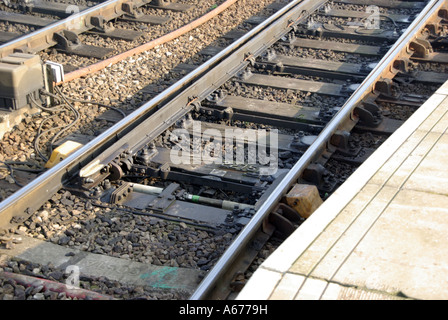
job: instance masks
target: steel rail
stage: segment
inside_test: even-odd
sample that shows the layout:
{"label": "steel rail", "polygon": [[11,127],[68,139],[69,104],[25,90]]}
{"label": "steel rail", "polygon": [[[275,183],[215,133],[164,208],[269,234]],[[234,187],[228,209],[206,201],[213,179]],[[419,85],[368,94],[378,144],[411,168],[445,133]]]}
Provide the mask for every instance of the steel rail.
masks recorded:
{"label": "steel rail", "polygon": [[[149,142],[168,128],[194,108],[194,104],[203,100],[217,89],[229,79],[234,76],[253,61],[258,56],[264,52],[272,45],[289,32],[299,19],[303,19],[311,12],[322,6],[328,0],[313,1],[297,1],[292,2],[266,21],[241,38],[241,47],[236,49],[232,46],[225,49],[230,55],[221,61],[209,72],[171,100],[156,112],[118,140],[115,145],[104,151],[100,156],[93,160],[85,167],[81,169],[80,176],[85,179],[96,175],[112,161],[126,150],[130,154],[134,154]],[[184,83],[184,89],[188,84]]]}
{"label": "steel rail", "polygon": [[[12,218],[16,216],[18,220],[27,218],[55,193],[71,178],[78,174],[80,170],[99,155],[112,148],[115,143],[124,137],[139,125],[152,118],[158,123],[166,123],[168,117],[174,118],[170,109],[166,110],[170,105],[162,105],[175,96],[180,95],[169,104],[184,110],[190,96],[200,96],[206,83],[214,83],[215,79],[207,79],[203,80],[202,76],[211,70],[221,66],[220,70],[216,73],[224,76],[221,81],[232,76],[228,71],[227,59],[230,54],[236,52],[254,37],[260,34],[273,22],[284,16],[282,24],[278,29],[285,30],[285,26],[291,29],[291,18],[297,19],[298,14],[287,14],[290,9],[297,5],[299,0],[288,5],[264,21],[216,55],[149,101],[76,151],[58,164],[35,179],[0,203],[0,227],[7,226],[13,227],[15,223],[9,225]],[[241,48],[237,60],[241,63],[248,54]],[[203,85],[197,87],[194,82],[202,79]],[[147,126],[146,131],[153,129],[153,127]],[[327,1],[322,0],[315,3],[323,3]],[[248,65],[249,61],[244,61],[244,65]],[[257,40],[261,42],[262,36]],[[258,47],[262,45],[257,43]],[[215,82],[219,85],[223,84]]]}
{"label": "steel rail", "polygon": [[92,17],[101,16],[105,21],[109,21],[127,13],[123,9],[123,4],[131,2],[137,7],[143,6],[152,0],[109,0],[107,1],[73,14],[64,19],[53,23],[47,26],[24,35],[0,46],[0,58],[8,55],[16,51],[34,53],[53,46],[57,44],[53,37],[55,33],[65,30],[72,31],[79,34],[95,27],[91,22]]}
{"label": "steel rail", "polygon": [[375,83],[387,69],[391,67],[395,59],[403,50],[407,50],[407,45],[416,35],[416,34],[434,14],[445,2],[445,0],[432,0],[421,12],[393,46],[386,54],[363,82],[347,101],[319,135],[313,145],[308,148],[308,149],[261,206],[251,220],[238,235],[214,266],[203,279],[195,292],[191,295],[190,300],[196,300],[207,299],[219,280],[231,266],[234,262],[236,258],[248,244],[250,240],[260,228],[263,222],[274,209],[277,204],[281,199],[300,177],[307,166],[313,161],[318,158],[328,142],[330,138],[343,122],[350,121],[356,121],[356,119],[350,120],[353,116],[352,112],[357,105],[367,94],[373,90]]}

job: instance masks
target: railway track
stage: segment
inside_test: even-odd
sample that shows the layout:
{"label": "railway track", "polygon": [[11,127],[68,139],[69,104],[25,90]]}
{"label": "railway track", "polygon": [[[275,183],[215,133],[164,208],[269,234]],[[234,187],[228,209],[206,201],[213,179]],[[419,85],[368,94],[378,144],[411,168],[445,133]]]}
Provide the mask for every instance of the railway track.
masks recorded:
{"label": "railway track", "polygon": [[[85,3],[69,4],[71,3],[39,1],[5,2],[8,8],[14,9],[0,15],[0,22],[26,26],[36,30],[22,34],[15,32],[2,31],[0,41],[5,43],[1,46],[2,58],[14,52],[35,53],[54,46],[60,52],[93,58],[101,59],[111,54],[114,50],[113,48],[91,45],[83,43],[79,36],[82,32],[109,38],[122,40],[131,41],[143,36],[143,32],[131,29],[114,27],[113,23],[118,24],[122,22],[145,24],[150,26],[167,24],[172,18],[165,11],[184,12],[190,10],[192,6],[173,2],[155,0],[157,1],[108,1],[90,4]],[[140,8],[144,6],[154,11],[163,10],[165,14],[144,14]],[[44,15],[49,17],[40,17]]]}
{"label": "railway track", "polygon": [[[445,73],[432,71],[441,69],[448,61],[444,48],[447,5],[444,1],[402,1],[369,3],[359,0],[336,1],[292,1],[281,5],[271,4],[274,15],[253,17],[246,21],[251,30],[229,32],[223,36],[225,45],[205,48],[200,54],[208,57],[197,64],[179,64],[174,70],[184,76],[160,93],[155,84],[145,90],[151,98],[124,118],[114,116],[116,123],[96,137],[74,132],[64,138],[80,144],[77,149],[4,200],[0,208],[4,245],[18,250],[17,260],[6,263],[5,271],[33,275],[33,271],[51,262],[52,280],[64,281],[60,269],[80,270],[84,277],[120,282],[106,292],[118,293],[117,287],[140,286],[152,289],[136,295],[180,299],[231,299],[244,284],[244,274],[268,241],[285,239],[323,201],[391,134],[402,124],[407,115],[395,115],[405,109],[412,113],[446,78]],[[49,96],[69,105],[70,86],[62,84],[64,91],[57,90]],[[89,292],[80,292],[78,297],[109,298]],[[33,280],[20,278],[13,280],[27,287]],[[53,146],[65,146],[63,139]],[[128,290],[124,298],[133,298]]]}

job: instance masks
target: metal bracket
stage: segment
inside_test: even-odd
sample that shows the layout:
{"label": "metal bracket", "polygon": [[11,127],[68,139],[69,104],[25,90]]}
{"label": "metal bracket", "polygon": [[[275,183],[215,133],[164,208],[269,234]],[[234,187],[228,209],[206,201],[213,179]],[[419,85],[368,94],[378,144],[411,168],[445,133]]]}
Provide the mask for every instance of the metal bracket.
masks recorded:
{"label": "metal bracket", "polygon": [[350,146],[349,139],[351,134],[347,131],[343,131],[339,130],[332,135],[330,139],[330,143],[331,145],[336,147],[339,152],[344,155],[356,156],[360,151],[362,147],[355,148]]}
{"label": "metal bracket", "polygon": [[249,52],[244,55],[244,61],[249,61],[250,65],[253,66],[254,66],[256,61],[256,57],[250,52]]}
{"label": "metal bracket", "polygon": [[114,30],[115,30],[115,28],[112,23],[108,24],[106,20],[105,20],[103,16],[99,15],[100,16],[95,16],[90,18],[90,22],[95,28],[97,30],[104,33],[110,32]]}
{"label": "metal bracket", "polygon": [[291,207],[284,203],[279,203],[275,208],[270,214],[268,219],[269,223],[275,227],[275,230],[281,237],[286,238],[290,236],[296,229],[299,224],[305,220]]}
{"label": "metal bracket", "polygon": [[297,39],[294,33],[289,33],[287,37],[287,38],[286,42],[290,45],[291,49],[293,47],[295,42]]}
{"label": "metal bracket", "polygon": [[225,108],[227,109],[221,110],[214,110],[214,116],[222,120],[231,120],[233,117],[234,112],[232,108],[230,107]]}
{"label": "metal bracket", "polygon": [[253,74],[251,70],[249,69],[247,69],[243,71],[240,75],[241,76],[239,76],[242,81],[246,81],[247,80],[251,77],[253,76]]}
{"label": "metal bracket", "polygon": [[80,46],[81,42],[77,34],[71,31],[67,30],[62,31],[54,34],[55,39],[58,43],[58,47],[65,51],[70,51],[75,47]]}
{"label": "metal bracket", "polygon": [[212,108],[208,108],[204,107],[202,108],[201,108],[200,112],[211,116],[212,114],[213,116],[213,117],[217,118],[221,120],[230,120],[233,118],[234,112],[232,108],[230,107],[225,108],[224,110],[220,110]]}
{"label": "metal bracket", "polygon": [[380,110],[379,108],[375,103],[367,101],[362,101],[360,106],[355,107],[354,110],[354,114],[359,118],[361,122],[367,126],[371,127],[375,127],[379,125],[381,122]]}
{"label": "metal bracket", "polygon": [[74,54],[82,56],[98,58],[100,59],[102,58],[114,50],[115,49],[110,48],[98,47],[95,46],[82,44],[78,36],[75,32],[67,30],[63,30],[54,34],[54,39],[58,44],[56,48],[61,51],[70,54]]}
{"label": "metal bracket", "polygon": [[175,197],[174,193],[179,187],[179,185],[175,183],[172,183],[161,192],[158,196],[156,196],[158,197],[148,204],[148,208],[158,211],[163,212],[175,201],[176,201],[176,197]]}
{"label": "metal bracket", "polygon": [[166,0],[153,0],[148,4],[160,7],[162,7],[166,6],[170,4],[170,1]]}
{"label": "metal bracket", "polygon": [[136,162],[146,165],[148,165],[151,161],[151,160],[158,152],[157,148],[155,147],[154,143],[151,143],[148,147],[141,150],[135,158]]}
{"label": "metal bracket", "polygon": [[437,16],[428,21],[423,32],[424,33],[429,33],[434,36],[440,36],[444,31],[444,26],[442,25],[446,24],[447,16],[447,8],[443,8],[438,11],[438,12]]}
{"label": "metal bracket", "polygon": [[125,200],[128,195],[132,193],[132,188],[130,184],[126,182],[123,182],[118,188],[111,193],[109,202],[112,204],[117,204],[121,203]]}
{"label": "metal bracket", "polygon": [[302,179],[310,183],[315,185],[320,191],[329,193],[333,191],[336,186],[337,182],[332,176],[329,171],[325,169],[322,165],[317,163],[313,163],[308,166],[303,172]]}
{"label": "metal bracket", "polygon": [[255,68],[269,71],[274,72],[283,73],[285,68],[284,64],[282,62],[278,62],[274,61],[277,59],[277,54],[275,49],[268,49],[263,55],[261,61],[263,62],[259,63],[255,63],[254,66]]}
{"label": "metal bracket", "polygon": [[109,179],[113,181],[118,180],[124,175],[123,171],[118,162],[112,161],[109,166],[108,171],[109,169]]}
{"label": "metal bracket", "polygon": [[111,181],[115,181],[121,179],[124,175],[124,170],[130,171],[133,166],[133,159],[129,152],[125,150],[120,155],[120,156],[111,161],[107,164],[103,166],[100,170],[95,169],[95,171],[87,174],[81,178],[81,183],[83,188],[88,190],[99,185],[103,181],[107,178]]}
{"label": "metal bracket", "polygon": [[201,107],[201,99],[200,101],[198,97],[189,97],[188,99],[189,101],[186,106],[187,108],[191,106],[192,105],[195,111],[199,111]]}
{"label": "metal bracket", "polygon": [[216,104],[221,102],[226,98],[227,94],[224,90],[217,90],[209,95],[206,99],[208,101]]}
{"label": "metal bracket", "polygon": [[386,78],[382,78],[375,83],[374,87],[374,91],[376,91],[386,96],[393,96],[392,88],[393,84],[393,80],[391,79]]}
{"label": "metal bracket", "polygon": [[409,73],[409,67],[414,64],[412,62],[409,58],[405,58],[403,57],[399,59],[398,59],[393,62],[393,68],[397,70],[402,73]]}
{"label": "metal bracket", "polygon": [[427,58],[433,51],[431,44],[428,40],[419,38],[414,39],[416,40],[410,42],[408,47],[411,52],[414,51],[413,55],[417,58]]}
{"label": "metal bracket", "polygon": [[143,13],[137,9],[135,4],[131,2],[124,2],[126,3],[122,3],[122,10],[129,16],[137,19],[143,15]]}
{"label": "metal bracket", "polygon": [[270,62],[277,58],[277,54],[275,49],[269,48],[263,57],[263,61]]}

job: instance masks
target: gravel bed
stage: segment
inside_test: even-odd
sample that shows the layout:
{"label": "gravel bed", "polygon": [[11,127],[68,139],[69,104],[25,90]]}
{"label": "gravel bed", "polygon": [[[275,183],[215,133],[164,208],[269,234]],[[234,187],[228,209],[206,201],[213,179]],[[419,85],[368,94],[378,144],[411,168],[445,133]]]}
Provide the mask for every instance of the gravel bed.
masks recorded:
{"label": "gravel bed", "polygon": [[[136,214],[125,208],[110,208],[103,204],[78,198],[67,191],[61,190],[48,201],[38,211],[15,230],[0,234],[0,245],[4,248],[13,248],[21,236],[28,236],[69,248],[159,266],[190,268],[206,271],[210,269],[241,229],[235,226],[215,230],[206,226],[199,226],[183,222],[173,222],[151,216],[151,212]],[[103,278],[92,278],[82,276],[81,288],[113,296],[119,299],[186,299],[187,293],[150,288],[130,286]],[[9,262],[3,267],[3,271],[20,273],[62,282],[67,278],[58,270],[53,266],[36,266],[36,264]],[[36,298],[35,293],[31,296],[19,292],[1,288],[9,283],[0,278],[0,294],[0,299],[64,299],[68,297],[42,292]]]}
{"label": "gravel bed", "polygon": [[382,115],[392,119],[399,120],[407,119],[408,118],[416,111],[416,107],[409,106],[405,105],[400,105],[389,103],[380,103],[379,105],[381,109]]}
{"label": "gravel bed", "polygon": [[[65,285],[69,275],[63,270],[58,269],[51,264],[43,265],[4,256],[0,256],[0,300],[85,300],[73,295],[70,290],[64,291],[56,290],[46,287],[39,283],[34,284],[24,283],[1,274],[1,272],[7,272],[15,274],[28,276],[37,280],[41,279],[53,282],[59,284]],[[156,289],[145,286],[135,286],[123,284],[109,279],[105,277],[90,277],[80,274],[79,288],[103,295],[105,299],[130,300],[181,300],[188,299],[189,295],[183,292],[168,292],[165,290]],[[86,299],[94,299],[93,294]]]}
{"label": "gravel bed", "polygon": [[392,87],[393,91],[393,93],[399,96],[401,93],[408,94],[417,94],[422,96],[426,96],[428,98],[436,91],[437,91],[440,86],[436,85],[430,85],[422,83],[402,83],[394,82],[394,86]]}
{"label": "gravel bed", "polygon": [[109,208],[103,204],[78,198],[67,191],[61,191],[55,195],[39,210],[19,227],[15,233],[29,236],[63,246],[74,248],[88,252],[108,255],[114,257],[161,266],[191,268],[203,270],[208,270],[219,257],[239,230],[237,227],[218,230],[202,228],[183,222],[172,222],[151,216],[151,211],[144,215],[131,213],[129,209]]}

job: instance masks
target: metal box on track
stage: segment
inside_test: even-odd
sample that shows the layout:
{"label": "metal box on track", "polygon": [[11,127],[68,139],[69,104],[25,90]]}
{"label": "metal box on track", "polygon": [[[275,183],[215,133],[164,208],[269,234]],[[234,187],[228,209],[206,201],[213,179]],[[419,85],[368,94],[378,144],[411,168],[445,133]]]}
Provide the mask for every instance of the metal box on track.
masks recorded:
{"label": "metal box on track", "polygon": [[39,99],[39,89],[44,88],[45,79],[44,78],[43,65],[39,56],[30,54],[20,53],[15,53],[0,59],[0,109],[5,110],[17,110],[29,104],[30,102],[28,97],[31,93],[34,99]]}

